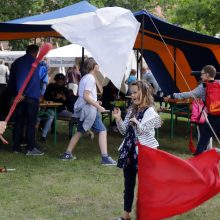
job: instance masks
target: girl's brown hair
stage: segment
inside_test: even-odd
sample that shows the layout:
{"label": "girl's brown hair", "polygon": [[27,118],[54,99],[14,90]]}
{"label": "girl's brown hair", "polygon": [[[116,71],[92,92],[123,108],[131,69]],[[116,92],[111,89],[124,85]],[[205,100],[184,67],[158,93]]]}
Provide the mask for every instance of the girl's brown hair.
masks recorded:
{"label": "girl's brown hair", "polygon": [[[131,86],[137,86],[139,91],[140,89],[141,91],[141,103],[143,103],[143,107],[149,107],[154,106],[154,99],[152,93],[153,95],[153,90],[151,85],[144,80],[140,80],[136,81],[132,83],[131,82]],[[132,113],[131,117],[133,117],[136,113],[138,110],[138,106],[137,106],[133,104],[131,107],[132,109]]]}

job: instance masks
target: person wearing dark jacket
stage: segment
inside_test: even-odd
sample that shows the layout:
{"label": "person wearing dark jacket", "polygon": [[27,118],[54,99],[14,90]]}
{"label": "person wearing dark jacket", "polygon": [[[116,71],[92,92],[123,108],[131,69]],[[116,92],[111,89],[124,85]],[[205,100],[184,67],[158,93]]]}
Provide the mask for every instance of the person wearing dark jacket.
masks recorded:
{"label": "person wearing dark jacket", "polygon": [[[15,110],[15,123],[13,131],[13,150],[16,152],[21,152],[21,141],[23,134],[24,128],[27,141],[27,151],[26,155],[43,155],[43,152],[42,152],[36,148],[35,135],[35,128],[37,121],[39,107],[40,89],[39,67],[37,67],[34,72],[34,73],[26,87]],[[14,96],[16,96],[21,88],[37,56],[39,49],[38,45],[28,45],[25,55],[17,59],[13,62],[11,66],[9,82],[9,86],[13,92]],[[26,126],[24,125],[26,121]]]}

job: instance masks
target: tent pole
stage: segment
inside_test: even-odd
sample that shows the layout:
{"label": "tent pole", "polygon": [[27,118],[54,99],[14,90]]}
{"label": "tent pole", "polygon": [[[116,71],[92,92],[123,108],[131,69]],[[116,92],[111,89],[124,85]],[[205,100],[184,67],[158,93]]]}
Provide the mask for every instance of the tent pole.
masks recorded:
{"label": "tent pole", "polygon": [[139,51],[140,50],[136,49],[136,53],[137,65],[137,79],[140,79],[138,78],[139,74],[139,67],[138,69],[139,65]]}
{"label": "tent pole", "polygon": [[177,81],[176,83],[177,78],[176,73],[176,47],[174,47],[174,62],[175,60],[174,65],[174,77],[175,87],[177,87]]}
{"label": "tent pole", "polygon": [[84,62],[84,57],[85,59],[84,55],[84,51],[85,53],[84,47],[82,47],[82,56],[80,68],[81,75],[82,73]]}
{"label": "tent pole", "polygon": [[[141,60],[140,73],[141,71],[142,73],[143,61],[143,50],[144,36],[144,22],[145,18],[143,14],[142,18],[141,27]],[[142,78],[141,72],[139,78],[139,79],[143,79]]]}

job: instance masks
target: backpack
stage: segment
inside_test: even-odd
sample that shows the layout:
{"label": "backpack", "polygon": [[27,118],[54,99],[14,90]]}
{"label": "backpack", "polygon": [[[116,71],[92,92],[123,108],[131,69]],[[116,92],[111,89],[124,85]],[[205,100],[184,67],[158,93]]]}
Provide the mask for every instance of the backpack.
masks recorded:
{"label": "backpack", "polygon": [[195,99],[197,100],[193,100],[192,103],[191,110],[191,114],[190,121],[194,123],[204,123],[206,119],[205,118],[204,113],[203,115],[202,111],[208,112],[207,111],[206,107],[204,107],[204,103],[203,103],[202,99]]}
{"label": "backpack", "polygon": [[[206,120],[204,115],[203,112],[203,111],[207,112],[207,109],[202,100],[203,99],[194,99],[192,102],[191,111],[191,115],[190,119],[191,123],[200,124],[205,123]],[[193,124],[191,124],[190,127],[190,135],[189,146],[188,144],[189,150],[193,153],[195,153],[196,149],[193,142]]]}
{"label": "backpack", "polygon": [[206,106],[209,114],[214,115],[220,115],[220,82],[216,80],[213,82],[206,82]]}

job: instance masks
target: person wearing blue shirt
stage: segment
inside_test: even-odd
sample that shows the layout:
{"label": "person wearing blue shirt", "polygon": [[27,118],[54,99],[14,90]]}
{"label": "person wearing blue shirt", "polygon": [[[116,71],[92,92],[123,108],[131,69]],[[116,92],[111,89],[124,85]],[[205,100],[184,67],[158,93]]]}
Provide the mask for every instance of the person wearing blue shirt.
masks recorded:
{"label": "person wearing blue shirt", "polygon": [[[13,131],[13,150],[16,152],[22,152],[21,147],[21,142],[23,134],[25,128],[25,132],[27,144],[27,151],[26,155],[43,155],[43,152],[42,152],[36,148],[35,135],[35,128],[37,120],[39,107],[40,88],[39,65],[35,70],[33,75],[27,85],[24,91],[16,108],[15,113],[15,123]],[[36,59],[39,49],[38,45],[29,45],[24,56],[20,57],[13,62],[11,66],[11,69],[9,81],[9,85],[13,91],[14,95],[16,96],[21,88],[25,80],[28,75],[33,63]]]}
{"label": "person wearing blue shirt", "polygon": [[39,66],[39,70],[40,84],[40,95],[42,100],[44,95],[45,94],[46,88],[48,84],[49,81],[48,76],[48,69],[47,60],[45,57],[44,60],[40,62]]}
{"label": "person wearing blue shirt", "polygon": [[128,88],[127,95],[131,95],[130,86],[134,81],[137,81],[136,73],[137,75],[137,73],[135,69],[131,69],[130,74],[128,78],[125,82],[127,85],[128,83]]}

